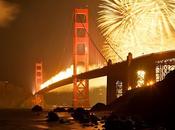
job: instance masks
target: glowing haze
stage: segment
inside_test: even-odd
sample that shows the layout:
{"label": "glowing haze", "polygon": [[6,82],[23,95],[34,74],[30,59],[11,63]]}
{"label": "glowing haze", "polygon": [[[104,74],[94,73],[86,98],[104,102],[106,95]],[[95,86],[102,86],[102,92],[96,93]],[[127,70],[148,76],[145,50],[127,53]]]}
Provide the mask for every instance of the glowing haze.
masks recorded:
{"label": "glowing haze", "polygon": [[0,0],[0,27],[6,26],[9,22],[15,18],[15,14],[19,11],[16,5],[12,4],[10,4],[10,3],[3,0]]}
{"label": "glowing haze", "polygon": [[109,43],[124,60],[129,52],[133,53],[134,57],[150,53],[175,49],[175,0],[102,0],[99,6],[100,10],[99,12],[99,17],[97,21],[102,34],[106,40],[103,51],[106,57],[111,59],[115,62],[119,60],[116,55],[109,46]]}

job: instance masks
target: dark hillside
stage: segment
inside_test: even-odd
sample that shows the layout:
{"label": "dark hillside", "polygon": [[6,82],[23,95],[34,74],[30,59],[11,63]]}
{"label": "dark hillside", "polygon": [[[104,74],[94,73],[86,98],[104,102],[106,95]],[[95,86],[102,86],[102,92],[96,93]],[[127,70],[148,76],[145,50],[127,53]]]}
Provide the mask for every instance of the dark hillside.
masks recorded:
{"label": "dark hillside", "polygon": [[149,121],[156,123],[165,122],[171,122],[175,114],[175,71],[172,71],[167,75],[163,81],[159,82],[154,85],[136,89],[130,91],[120,98],[115,100],[114,102],[109,105],[107,109],[113,111],[115,115],[130,116],[135,116],[143,119]]}

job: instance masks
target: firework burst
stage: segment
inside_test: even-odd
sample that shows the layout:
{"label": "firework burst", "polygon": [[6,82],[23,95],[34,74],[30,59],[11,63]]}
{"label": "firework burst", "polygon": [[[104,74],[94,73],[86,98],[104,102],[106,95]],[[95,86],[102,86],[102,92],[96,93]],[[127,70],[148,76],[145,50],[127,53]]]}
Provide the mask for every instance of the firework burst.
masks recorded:
{"label": "firework burst", "polygon": [[173,49],[175,49],[175,40],[174,36],[175,32],[175,0],[101,0],[101,4],[99,5],[100,11],[99,10],[98,27],[100,28],[102,35],[106,38],[106,43],[103,50],[107,58],[109,58],[116,62],[119,58],[115,55],[111,49],[110,50],[109,43],[124,60],[128,52],[132,52],[134,56],[139,56],[143,54],[151,53]]}

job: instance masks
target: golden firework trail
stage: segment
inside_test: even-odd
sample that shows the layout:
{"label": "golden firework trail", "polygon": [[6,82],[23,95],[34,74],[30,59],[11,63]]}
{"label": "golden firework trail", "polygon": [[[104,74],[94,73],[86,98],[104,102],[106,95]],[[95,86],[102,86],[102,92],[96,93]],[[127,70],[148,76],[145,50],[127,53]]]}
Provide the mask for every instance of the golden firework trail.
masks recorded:
{"label": "golden firework trail", "polygon": [[106,40],[103,51],[106,57],[111,59],[115,62],[120,60],[119,59],[109,46],[109,43],[123,59],[126,59],[128,52],[132,52],[135,57],[144,54],[175,49],[175,0],[102,0],[99,6],[100,10],[99,12],[99,17],[97,21],[102,34]]}

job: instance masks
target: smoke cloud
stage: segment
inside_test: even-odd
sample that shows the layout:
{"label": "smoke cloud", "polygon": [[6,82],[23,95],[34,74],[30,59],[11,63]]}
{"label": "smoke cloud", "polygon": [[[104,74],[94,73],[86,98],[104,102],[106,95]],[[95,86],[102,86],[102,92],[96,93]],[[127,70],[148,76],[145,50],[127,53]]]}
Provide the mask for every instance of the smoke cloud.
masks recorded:
{"label": "smoke cloud", "polygon": [[0,0],[0,27],[4,27],[8,25],[10,22],[11,21],[15,19],[16,15],[17,14],[19,10],[18,11],[18,6],[15,4],[10,3],[3,0]]}

